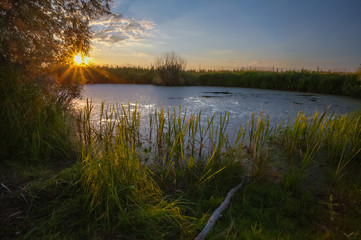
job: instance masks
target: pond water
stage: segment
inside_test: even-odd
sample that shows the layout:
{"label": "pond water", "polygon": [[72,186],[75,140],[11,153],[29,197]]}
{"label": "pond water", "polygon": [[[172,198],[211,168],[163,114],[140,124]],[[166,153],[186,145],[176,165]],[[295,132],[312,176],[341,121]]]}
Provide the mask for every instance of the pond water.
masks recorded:
{"label": "pond water", "polygon": [[356,110],[361,110],[361,100],[347,97],[309,93],[279,91],[244,88],[222,87],[206,87],[202,86],[182,87],[168,87],[149,85],[92,84],[94,85],[85,85],[82,94],[82,99],[75,100],[75,105],[80,108],[86,104],[86,99],[92,99],[92,103],[94,107],[92,119],[99,119],[100,105],[104,100],[106,105],[110,104],[137,105],[141,115],[141,119],[147,119],[148,115],[154,113],[154,109],[159,109],[163,106],[166,112],[167,108],[177,107],[177,111],[181,105],[183,113],[186,108],[188,113],[202,111],[202,116],[225,113],[230,111],[229,126],[230,130],[238,128],[240,124],[246,124],[248,121],[252,112],[257,115],[263,112],[270,117],[273,122],[288,118],[293,119],[297,114],[301,110],[307,114],[311,114],[316,110],[322,112],[330,106],[329,113],[342,114]]}

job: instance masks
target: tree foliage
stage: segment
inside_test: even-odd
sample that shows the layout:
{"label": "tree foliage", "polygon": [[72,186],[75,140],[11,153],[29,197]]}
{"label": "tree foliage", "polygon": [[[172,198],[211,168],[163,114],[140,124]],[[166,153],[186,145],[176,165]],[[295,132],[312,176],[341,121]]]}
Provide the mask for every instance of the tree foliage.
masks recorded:
{"label": "tree foliage", "polygon": [[167,53],[162,56],[156,58],[154,65],[155,68],[157,73],[156,76],[156,81],[158,84],[167,85],[181,85],[183,82],[182,74],[185,69],[186,65],[186,60],[183,58],[178,54],[173,51],[168,53]]}
{"label": "tree foliage", "polygon": [[68,68],[65,64],[73,59],[74,54],[81,52],[84,56],[89,52],[91,33],[89,22],[102,15],[110,13],[110,0],[0,0],[0,111],[3,115],[0,119],[0,160],[22,160],[26,162],[49,160],[56,158],[63,159],[71,152],[73,140],[70,129],[67,123],[68,110],[71,105],[71,100],[81,92],[79,82],[76,78],[76,68]]}
{"label": "tree foliage", "polygon": [[0,63],[14,63],[24,65],[40,66],[42,64],[50,64],[56,62],[66,62],[74,53],[81,52],[86,55],[90,49],[90,43],[91,31],[89,26],[89,22],[101,15],[110,14],[110,4],[112,0],[2,0],[0,3]]}

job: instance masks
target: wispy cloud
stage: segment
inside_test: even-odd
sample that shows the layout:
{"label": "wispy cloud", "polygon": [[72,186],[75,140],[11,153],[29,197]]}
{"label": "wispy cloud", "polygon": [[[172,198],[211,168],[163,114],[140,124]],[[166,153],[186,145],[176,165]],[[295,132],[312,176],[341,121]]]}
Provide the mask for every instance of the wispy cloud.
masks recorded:
{"label": "wispy cloud", "polygon": [[155,25],[152,21],[146,20],[141,20],[133,18],[125,18],[120,14],[112,14],[112,15],[104,17],[94,21],[90,24],[94,32],[93,37],[93,41],[98,43],[102,43],[107,45],[119,43],[123,41],[128,40],[138,41],[150,35],[149,30],[153,29]]}

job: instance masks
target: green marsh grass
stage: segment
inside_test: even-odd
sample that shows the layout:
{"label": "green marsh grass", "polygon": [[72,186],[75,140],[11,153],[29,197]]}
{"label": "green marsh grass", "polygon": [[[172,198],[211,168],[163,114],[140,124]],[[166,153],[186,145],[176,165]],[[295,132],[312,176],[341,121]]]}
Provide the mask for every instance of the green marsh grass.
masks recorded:
{"label": "green marsh grass", "polygon": [[[267,166],[268,159],[274,147],[286,152],[293,165],[300,166],[303,172],[317,159],[327,155],[327,164],[334,166],[335,175],[340,176],[352,159],[358,157],[361,150],[359,137],[360,133],[360,117],[358,113],[340,116],[329,115],[327,110],[321,114],[317,112],[309,116],[300,111],[295,120],[277,123],[271,127],[271,120],[263,112],[256,118],[252,113],[249,123],[240,126],[238,134],[234,141],[230,142],[227,130],[229,113],[222,114],[216,127],[214,123],[215,114],[202,119],[201,112],[195,113],[189,113],[185,110],[173,108],[156,110],[149,118],[151,128],[148,136],[140,135],[140,116],[136,106],[131,111],[131,107],[117,106],[108,107],[105,112],[103,103],[101,118],[99,124],[99,130],[94,130],[89,119],[92,104],[88,102],[83,117],[79,122],[83,125],[79,129],[81,139],[89,140],[101,136],[102,149],[96,151],[111,149],[112,152],[114,148],[107,145],[120,139],[127,143],[127,151],[140,158],[144,158],[141,153],[146,153],[151,160],[154,172],[158,172],[162,182],[183,182],[179,178],[184,177],[184,170],[196,163],[205,163],[203,171],[206,174],[199,179],[207,179],[215,173],[224,169],[222,159],[245,155],[245,146],[252,164],[252,169],[256,172]],[[124,133],[121,138],[119,134],[114,136],[114,132],[118,132],[122,129]],[[156,137],[154,143],[151,136],[154,132]],[[217,168],[206,169],[212,165]],[[93,144],[99,144],[97,140]]]}
{"label": "green marsh grass", "polygon": [[[113,231],[135,233],[141,228],[140,234],[144,234],[142,238],[147,236],[153,239],[164,239],[165,235],[170,234],[177,236],[183,232],[185,221],[175,200],[166,199],[158,185],[152,178],[151,169],[145,163],[141,161],[137,151],[139,144],[139,116],[136,106],[132,111],[130,106],[113,106],[102,108],[104,112],[100,115],[104,117],[99,120],[98,132],[86,128],[90,125],[88,116],[91,114],[92,106],[88,104],[78,120],[82,126],[81,131],[82,139],[90,139],[91,141],[86,141],[83,148],[82,159],[80,163],[81,168],[80,189],[84,193],[86,210],[88,214],[94,215],[94,219],[106,228],[102,231]],[[167,225],[168,232],[164,233],[163,225]],[[94,136],[83,136],[89,133]]]}
{"label": "green marsh grass", "polygon": [[[1,135],[0,144],[0,161],[22,161],[30,164],[43,163],[60,159],[68,160],[76,156],[72,149],[75,147],[74,140],[70,124],[72,120],[68,104],[56,98],[49,88],[57,89],[57,87],[40,80],[29,79],[22,75],[21,71],[14,67],[9,66],[0,68],[0,110],[1,114],[0,123],[0,131]],[[65,92],[57,92],[60,94]]]}
{"label": "green marsh grass", "polygon": [[361,141],[360,137],[361,135],[361,116],[360,112],[355,112],[341,116],[334,119],[328,123],[328,127],[325,138],[325,143],[327,147],[327,156],[333,164],[337,165],[335,172],[336,176],[342,176],[347,165],[354,159],[360,161]]}
{"label": "green marsh grass", "polygon": [[307,117],[302,111],[298,114],[294,122],[289,122],[280,132],[281,145],[283,146],[290,156],[297,155],[302,159],[301,162],[302,169],[306,169],[316,158],[327,158],[326,163],[334,167],[334,172],[336,176],[342,177],[343,172],[348,164],[354,159],[359,158],[361,149],[360,136],[361,127],[360,122],[360,112],[355,112],[339,116],[332,114],[328,115],[328,109],[323,113],[316,112]]}
{"label": "green marsh grass", "polygon": [[[229,207],[210,234],[209,239],[271,238],[288,239],[298,239],[330,236],[339,237],[342,231],[358,236],[355,221],[360,215],[352,202],[361,203],[361,186],[354,183],[352,190],[335,188],[350,180],[347,176],[353,172],[351,166],[360,166],[360,112],[339,116],[316,112],[308,117],[301,111],[295,119],[271,125],[270,118],[263,113],[257,116],[252,114],[249,121],[241,125],[235,138],[229,138],[227,130],[230,113],[220,114],[218,124],[216,115],[202,116],[201,112],[193,113],[181,108],[161,108],[146,116],[150,129],[142,130],[140,113],[137,106],[101,105],[99,119],[92,119],[93,104],[88,100],[85,107],[77,116],[77,136],[81,145],[81,153],[76,164],[41,186],[37,185],[26,197],[33,200],[29,214],[37,219],[30,226],[25,236],[29,239],[41,236],[52,238],[88,238],[173,239],[193,239],[199,232],[213,211],[223,200],[228,191],[240,182],[244,175],[249,175],[250,182],[235,196]],[[325,164],[338,178],[330,185],[319,183],[322,188],[316,188],[306,185],[315,178],[319,180],[330,177],[319,168]],[[270,177],[275,171],[281,180],[277,181]],[[351,211],[340,209],[344,202]],[[326,234],[318,228],[323,224],[327,230]],[[315,168],[323,176],[312,175]],[[64,228],[72,229],[73,233],[68,235]],[[351,225],[343,225],[342,221],[348,221]],[[340,230],[332,228],[337,223]]]}
{"label": "green marsh grass", "polygon": [[[252,168],[254,172],[261,171],[263,166],[264,162],[267,161],[268,156],[268,152],[265,152],[270,150],[265,148],[269,146],[268,142],[269,142],[271,136],[272,128],[270,125],[270,118],[265,116],[263,112],[260,114],[257,120],[256,120],[253,112],[250,117],[249,130],[249,141],[248,152],[252,154]],[[262,154],[265,155],[266,156],[262,156]],[[253,174],[255,173],[250,173]]]}
{"label": "green marsh grass", "polygon": [[[213,130],[210,123],[207,127],[201,126],[199,113],[195,119],[192,113],[188,115],[186,110],[168,109],[167,113],[162,108],[153,115],[155,119],[149,121],[155,123],[156,140],[154,144],[158,149],[151,153],[155,160],[149,163],[141,160],[142,149],[146,143],[142,143],[141,139],[151,140],[140,135],[140,116],[136,107],[115,106],[101,107],[102,111],[98,126],[91,124],[90,116],[93,109],[91,104],[88,100],[83,112],[79,114],[78,123],[79,138],[83,141],[82,159],[80,163],[81,169],[80,189],[84,193],[87,214],[93,215],[97,221],[106,223],[107,228],[119,231],[130,230],[136,232],[138,227],[142,224],[151,224],[148,228],[154,228],[153,237],[162,236],[161,231],[165,231],[161,226],[166,224],[170,229],[173,225],[173,233],[182,235],[191,224],[193,217],[182,216],[179,200],[171,200],[166,198],[164,193],[173,193],[187,191],[190,186],[200,189],[226,168],[220,162],[220,154],[226,142],[225,130],[228,119],[228,114],[221,118],[220,126]],[[205,160],[199,161],[192,156],[189,143],[200,142],[195,138],[197,129],[206,129],[206,132],[201,131],[202,137],[208,139],[213,145],[210,155],[200,156]],[[193,150],[198,145],[193,144]],[[154,226],[148,221],[154,222]]]}

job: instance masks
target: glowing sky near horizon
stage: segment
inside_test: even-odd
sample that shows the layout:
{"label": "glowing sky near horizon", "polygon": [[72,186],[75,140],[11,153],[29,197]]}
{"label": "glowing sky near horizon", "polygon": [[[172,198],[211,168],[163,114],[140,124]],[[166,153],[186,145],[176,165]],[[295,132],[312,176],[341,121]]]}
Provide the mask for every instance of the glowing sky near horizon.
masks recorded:
{"label": "glowing sky near horizon", "polygon": [[170,51],[175,51],[188,60],[187,67],[195,69],[202,68],[231,69],[251,66],[256,67],[294,69],[307,68],[305,69],[341,70],[354,71],[361,65],[361,0],[256,0],[115,0],[112,9],[114,16],[102,18],[92,23],[94,34],[91,56],[96,64],[150,66],[156,57]]}

